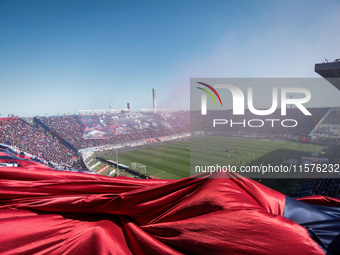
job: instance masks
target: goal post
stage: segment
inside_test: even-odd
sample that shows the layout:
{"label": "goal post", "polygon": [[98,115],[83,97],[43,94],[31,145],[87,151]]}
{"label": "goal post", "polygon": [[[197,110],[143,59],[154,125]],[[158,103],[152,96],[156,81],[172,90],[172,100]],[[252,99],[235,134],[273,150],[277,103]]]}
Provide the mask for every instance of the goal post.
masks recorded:
{"label": "goal post", "polygon": [[165,172],[165,171],[149,166],[147,166],[143,164],[135,162],[131,163],[131,169],[148,176],[153,176],[158,178],[162,178],[162,177]]}
{"label": "goal post", "polygon": [[131,169],[141,173],[144,173],[145,175],[146,171],[146,165],[141,164],[141,163],[140,163],[135,162],[131,163]]}

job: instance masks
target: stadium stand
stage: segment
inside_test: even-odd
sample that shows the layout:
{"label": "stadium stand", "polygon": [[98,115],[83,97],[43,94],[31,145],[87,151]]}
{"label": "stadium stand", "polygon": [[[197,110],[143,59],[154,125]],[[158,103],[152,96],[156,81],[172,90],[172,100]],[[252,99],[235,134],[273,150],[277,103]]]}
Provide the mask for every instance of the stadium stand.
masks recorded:
{"label": "stadium stand", "polygon": [[[49,162],[53,162],[60,169],[77,169],[80,171],[86,170],[86,166],[79,155],[78,150],[94,147],[124,143],[142,140],[146,143],[171,140],[171,136],[187,132],[189,132],[189,112],[155,113],[136,113],[129,113],[82,116],[77,115],[65,116],[37,117],[33,118],[34,123],[30,124],[18,117],[0,118],[0,143],[9,145],[22,151],[36,156]],[[105,126],[112,132],[106,132],[109,136],[96,137],[96,135],[88,135],[90,131],[98,132]],[[110,123],[113,125],[112,119],[119,119],[119,126],[114,130]],[[124,127],[127,127],[125,132],[116,132],[116,130],[120,130]],[[133,122],[137,120],[141,123],[138,127]],[[92,127],[87,124],[86,120],[92,121]]]}
{"label": "stadium stand", "polygon": [[80,169],[79,164],[77,160],[77,154],[64,146],[55,138],[49,136],[43,131],[29,124],[20,118],[16,117],[12,117],[10,118],[4,118],[0,119],[0,143],[10,145],[30,154],[35,155],[46,160],[57,164],[61,167],[70,168],[70,167]]}
{"label": "stadium stand", "polygon": [[[146,139],[150,139],[190,132],[189,131],[190,123],[189,112],[175,112],[165,114],[147,113],[139,114],[138,116],[127,113],[118,114],[96,115],[92,115],[88,116],[80,115],[49,117],[40,117],[39,119],[52,130],[58,133],[71,144],[79,150],[91,147],[101,146],[111,144],[116,144]],[[136,123],[138,120],[138,126]]]}
{"label": "stadium stand", "polygon": [[[307,195],[319,195],[331,197],[340,198],[340,178],[335,179],[335,178],[330,179],[328,178],[324,179],[317,179],[310,182],[304,184],[300,184],[299,191],[295,193],[295,197],[301,197]],[[339,164],[340,152],[340,143],[327,146],[327,150],[325,155],[329,160],[330,164],[334,165]]]}
{"label": "stadium stand", "polygon": [[[57,164],[59,169],[71,169],[86,170],[78,150],[101,146],[121,144],[130,142],[141,141],[145,144],[154,143],[158,141],[164,142],[171,141],[172,136],[190,132],[190,112],[177,112],[155,113],[151,112],[135,113],[125,112],[112,114],[80,115],[41,117],[34,118],[36,123],[31,125],[19,117],[4,118],[0,119],[0,143],[10,145],[20,150],[36,156],[36,158]],[[285,133],[279,128],[252,128],[246,127],[242,129],[238,126],[231,128],[219,127],[221,132],[234,133],[253,134],[260,136],[288,139],[287,137],[298,140],[302,136],[307,136],[330,108],[311,108],[312,117],[300,122],[301,114],[298,109],[287,109],[287,118],[298,119],[299,125],[291,130],[290,134]],[[312,186],[302,187],[296,194],[296,198],[306,194],[325,195],[339,197],[339,180],[331,180],[323,179],[314,181]],[[340,146],[328,144],[327,156],[331,162],[337,162],[340,157]],[[231,117],[231,111],[211,113],[209,118],[226,118]],[[253,118],[252,114],[246,112],[245,118]],[[270,118],[277,118],[279,113],[275,112]],[[199,123],[197,130],[202,130]],[[191,131],[196,131],[194,124]],[[204,126],[209,131],[208,127]],[[39,125],[37,123],[44,123]]]}

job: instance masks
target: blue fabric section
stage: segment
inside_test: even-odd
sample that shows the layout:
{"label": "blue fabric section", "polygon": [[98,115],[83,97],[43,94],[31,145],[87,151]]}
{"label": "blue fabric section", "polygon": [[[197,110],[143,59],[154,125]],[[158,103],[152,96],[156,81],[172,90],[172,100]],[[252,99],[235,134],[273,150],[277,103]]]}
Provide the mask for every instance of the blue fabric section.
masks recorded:
{"label": "blue fabric section", "polygon": [[340,254],[340,207],[333,207],[314,205],[307,204],[303,202],[294,199],[290,197],[286,196],[286,200],[285,205],[283,216],[294,221],[300,225],[305,227],[308,231],[310,236],[325,250],[326,254]]}
{"label": "blue fabric section", "polygon": [[16,155],[18,154],[15,154],[8,150],[1,150],[0,148],[0,152],[2,152],[8,155],[6,156],[0,156],[1,159],[6,159],[21,160],[26,160],[28,159],[21,158]]}
{"label": "blue fabric section", "polygon": [[0,152],[7,155],[2,155],[1,154],[0,159],[9,160],[13,160],[13,162],[17,161],[18,160],[23,161],[27,161],[28,159],[23,158],[19,157],[20,155],[16,152],[14,151],[10,148],[6,146],[0,145]]}
{"label": "blue fabric section", "polygon": [[[15,161],[16,160],[22,160],[21,158],[9,156],[0,156],[0,159],[4,159],[7,160],[7,159]],[[22,159],[24,160],[26,159]]]}
{"label": "blue fabric section", "polygon": [[[0,152],[1,152],[7,155],[6,156],[4,155],[0,156],[0,159],[9,159],[14,160],[12,161],[19,160],[28,161],[28,159],[22,158],[20,156],[17,152],[14,151],[10,148],[6,146],[4,146],[0,144]],[[31,160],[35,162],[38,162],[44,164],[46,163],[41,159],[36,156],[32,156],[34,157],[31,157]],[[21,154],[23,154],[22,151]]]}

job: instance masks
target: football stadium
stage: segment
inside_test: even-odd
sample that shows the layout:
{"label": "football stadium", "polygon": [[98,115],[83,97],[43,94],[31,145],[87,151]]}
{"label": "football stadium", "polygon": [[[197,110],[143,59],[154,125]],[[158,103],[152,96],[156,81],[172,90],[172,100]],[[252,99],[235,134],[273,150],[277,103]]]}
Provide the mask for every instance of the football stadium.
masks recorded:
{"label": "football stadium", "polygon": [[[80,106],[75,113],[22,115],[0,113],[0,255],[23,254],[72,254],[77,255],[136,254],[140,255],[159,254],[236,254],[298,254],[333,255],[340,254],[340,104],[328,104],[332,97],[319,99],[315,92],[330,88],[340,93],[340,58],[315,64],[313,73],[321,77],[314,79],[284,79],[277,79],[285,85],[272,88],[272,107],[254,108],[252,88],[247,87],[247,99],[237,83],[221,82],[222,78],[190,78],[190,109],[161,108],[163,98],[156,98],[156,89],[146,84],[140,91],[136,86],[127,94],[122,85],[115,85],[113,96],[137,105],[140,101],[152,103],[150,109],[127,107],[123,109],[112,109],[111,100],[107,109],[82,110]],[[109,58],[97,42],[95,51],[84,55],[70,72],[64,70],[71,80],[87,73],[81,62],[92,62],[98,54],[104,56],[99,66],[93,67],[101,74],[117,75],[114,71],[104,68]],[[148,55],[160,46],[155,44],[141,63],[137,62],[142,51],[126,57],[117,52],[113,55],[120,59],[117,71],[128,62],[137,65],[142,71],[133,75],[145,78],[143,66],[151,62],[154,67],[161,63],[151,61]],[[77,88],[77,97],[70,100],[77,107],[77,100],[105,101],[111,85],[103,89],[91,84],[91,90],[84,93],[81,86]],[[57,84],[59,78],[45,76],[42,80],[57,79],[46,100],[41,97],[42,107],[62,108],[68,97],[68,89],[63,102],[54,102],[54,93],[63,88]],[[35,103],[31,96],[47,90],[43,86],[38,89],[27,85],[27,100],[22,103],[22,109]],[[140,23],[144,26],[145,17],[137,12],[127,15],[138,22],[122,24],[128,30]],[[103,15],[105,8],[95,6],[90,12],[99,11],[96,17],[106,23],[110,15]],[[166,23],[158,13],[151,13],[158,16],[163,27],[173,27],[173,16]],[[48,45],[55,41],[63,45],[56,37],[46,38],[42,32],[42,39]],[[262,84],[258,89],[260,101],[264,101],[262,95],[269,86]],[[182,92],[180,87],[170,98],[176,103]],[[129,44],[129,32],[120,32],[125,44]],[[68,21],[79,22],[78,17],[64,13]],[[72,50],[86,51],[85,43],[76,45]],[[222,89],[229,89],[228,98],[220,97]],[[150,41],[148,33],[137,40],[145,47],[144,36]],[[98,27],[91,27],[92,19],[86,32],[97,31]],[[220,60],[223,51],[218,48],[215,58]],[[308,89],[316,84],[320,87],[311,94]],[[166,37],[158,41],[171,40],[164,34],[157,36],[151,38]],[[130,101],[130,95],[139,93],[136,101]],[[79,18],[89,10],[80,8]],[[314,105],[307,105],[312,98],[318,102]],[[25,68],[29,77],[31,61]],[[106,35],[98,41],[112,40]],[[118,14],[122,6],[114,5]],[[255,84],[264,82],[254,77]],[[146,86],[149,96],[143,97]],[[236,33],[226,39],[233,41]],[[31,46],[28,35],[26,48]],[[171,94],[167,87],[164,93]],[[12,97],[4,93],[3,98]],[[199,104],[192,103],[194,97]],[[26,80],[20,76],[20,83]],[[333,93],[340,100],[340,94]],[[215,19],[214,26],[220,23]],[[2,19],[0,14],[0,32]],[[62,28],[70,25],[65,23]],[[278,105],[279,92],[281,97]]]}
{"label": "football stadium", "polygon": [[[233,221],[227,220],[230,211],[222,208],[233,207],[239,192],[245,192],[257,201],[273,195],[281,204],[275,213],[297,222],[302,222],[300,227],[312,227],[320,239],[314,244],[306,232],[294,240],[301,249],[315,249],[316,255],[320,250],[320,243],[332,251],[338,251],[337,231],[324,231],[329,221],[338,221],[338,211],[331,206],[339,206],[340,180],[336,169],[329,175],[288,178],[260,178],[256,176],[245,178],[232,171],[223,174],[217,171],[204,171],[196,175],[190,172],[190,160],[200,164],[211,160],[220,165],[228,165],[237,168],[270,164],[274,166],[291,165],[298,167],[305,164],[339,164],[340,142],[340,108],[334,107],[308,108],[312,115],[305,120],[297,108],[287,109],[287,118],[299,120],[300,124],[292,129],[277,128],[271,129],[260,127],[253,129],[246,125],[212,130],[210,126],[196,124],[210,122],[200,118],[199,112],[193,111],[148,110],[90,111],[81,111],[77,114],[56,116],[37,116],[29,119],[13,116],[0,119],[1,173],[3,180],[1,186],[3,199],[0,205],[5,214],[16,208],[14,217],[24,219],[24,226],[36,224],[29,234],[35,236],[43,228],[40,224],[52,224],[49,214],[58,211],[62,217],[48,227],[48,231],[71,232],[86,231],[90,236],[79,233],[86,242],[106,246],[98,241],[110,235],[110,242],[121,245],[120,250],[123,254],[131,252],[130,242],[135,242],[141,238],[153,238],[153,242],[141,241],[132,248],[133,253],[149,254],[157,250],[156,254],[169,254],[178,249],[187,253],[200,253],[195,246],[187,245],[198,230],[176,230],[170,223],[179,220],[188,227],[197,219],[192,214],[194,209],[200,215],[208,218],[198,223],[207,225],[210,232],[218,226],[203,221],[216,221],[210,218],[215,210],[224,214],[224,223],[217,228],[223,233]],[[53,237],[47,249],[37,244],[32,248],[37,251],[60,252],[58,244],[67,237],[58,234],[58,238]],[[77,238],[62,248],[62,253],[74,252],[79,254],[85,245]],[[187,241],[170,241],[169,237],[162,236],[169,227],[174,231],[183,231],[180,235],[186,235]],[[226,247],[203,242],[205,252],[221,253]],[[234,117],[231,110],[211,112],[208,118]],[[244,249],[251,254],[257,252],[249,246],[244,247],[227,248],[236,254]],[[83,224],[80,230],[73,230],[73,221],[78,220],[80,214]],[[202,201],[194,195],[204,187],[206,197]],[[308,211],[313,222],[307,222],[298,215]],[[299,213],[286,212],[286,207],[298,206]],[[107,224],[116,230],[110,234],[102,224]],[[28,239],[22,238],[22,245],[15,253],[20,253]],[[104,223],[106,214],[113,216],[114,220]],[[295,230],[280,228],[288,234],[296,234]],[[262,201],[258,206],[274,209],[270,204],[264,205]],[[176,208],[182,203],[194,203],[182,208]],[[143,226],[142,230],[133,230],[135,224]],[[280,113],[274,112],[269,118],[276,119]],[[241,199],[243,206],[253,202]],[[329,206],[310,207],[309,203]],[[135,236],[126,239],[127,232]],[[15,229],[8,232],[20,235]],[[285,226],[280,220],[274,224]],[[118,241],[114,238],[125,238],[125,241]],[[252,114],[248,111],[245,115],[250,118]],[[145,210],[154,212],[145,215]],[[95,225],[93,219],[99,217]],[[156,93],[153,89],[153,102]],[[248,213],[242,212],[242,217]],[[303,241],[306,246],[300,246]],[[233,184],[228,188],[221,188]]]}

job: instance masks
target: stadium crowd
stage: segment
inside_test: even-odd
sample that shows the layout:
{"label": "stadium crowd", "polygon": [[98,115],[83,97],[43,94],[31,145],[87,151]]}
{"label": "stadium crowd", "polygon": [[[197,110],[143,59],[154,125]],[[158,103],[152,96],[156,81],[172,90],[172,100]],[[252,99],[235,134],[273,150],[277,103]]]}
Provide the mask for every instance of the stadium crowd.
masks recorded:
{"label": "stadium crowd", "polygon": [[189,132],[189,116],[188,112],[177,112],[169,120],[170,128],[148,129],[116,135],[106,139],[84,139],[84,132],[85,128],[78,115],[64,116],[42,117],[38,118],[52,131],[49,133],[40,126],[30,124],[20,118],[16,117],[0,118],[0,143],[6,144],[16,147],[20,150],[39,157],[45,160],[59,165],[60,167],[82,169],[81,160],[76,153],[61,143],[58,139],[53,136],[56,131],[58,135],[77,149],[81,149],[100,146],[104,145],[131,142],[146,139],[144,140],[160,137],[169,136],[186,132]]}
{"label": "stadium crowd", "polygon": [[[303,184],[300,184],[300,188],[297,190],[299,191],[294,194],[298,197],[309,195],[319,195],[340,198],[340,178],[324,178],[320,179],[313,180]],[[331,174],[336,174],[336,172],[333,172],[334,170],[337,171],[339,170],[338,166],[340,157],[340,141],[336,144],[328,144],[325,148],[323,157],[328,158],[329,160],[329,164],[332,165],[333,171],[328,172]]]}
{"label": "stadium crowd", "polygon": [[317,180],[316,180],[313,188],[310,194],[313,195],[320,195],[333,197],[340,198],[340,179],[319,179]]}
{"label": "stadium crowd", "polygon": [[[112,136],[104,139],[90,139],[92,138],[85,139],[84,136],[85,127],[81,121],[79,116],[75,115],[67,116],[45,117],[41,117],[40,120],[53,131],[55,131],[76,148],[81,149],[112,144],[117,144],[141,140],[175,135],[190,132],[190,120],[188,112],[175,112],[168,122],[171,127],[154,129],[146,129],[134,131]],[[127,124],[125,123],[121,125]]]}
{"label": "stadium crowd", "polygon": [[76,115],[72,115],[70,116],[63,116],[41,117],[40,119],[41,121],[52,130],[57,132],[59,134],[67,141],[78,149],[84,148],[87,146],[83,147],[82,144],[82,130],[80,125],[78,122],[77,117]]}
{"label": "stadium crowd", "polygon": [[49,136],[43,131],[29,124],[23,120],[16,117],[11,118],[4,118],[0,119],[0,143],[6,144],[17,147],[20,150],[39,157],[57,164],[62,165],[73,167],[79,167],[79,165],[74,165],[74,160],[78,156],[73,152],[64,146],[56,139]]}
{"label": "stadium crowd", "polygon": [[[37,118],[41,121],[50,129],[51,133],[46,132],[42,126],[32,125],[17,117],[4,118],[0,119],[0,143],[11,145],[16,147],[20,150],[66,167],[71,167],[77,169],[82,169],[81,160],[76,153],[63,144],[51,134],[56,132],[62,138],[78,150],[86,148],[144,140],[153,142],[176,135],[190,132],[190,112],[173,112],[164,115],[150,114],[151,125],[141,128],[136,129],[130,128],[126,132],[116,133],[107,138],[95,139],[85,135],[85,130],[93,130],[82,122],[82,116],[76,115],[64,116],[42,117]],[[312,117],[306,117],[297,109],[288,109],[286,118],[295,119],[300,123],[297,127],[290,129],[291,134],[298,136],[308,135],[326,113],[328,109],[324,108],[311,108]],[[201,130],[211,131],[211,121],[215,118],[223,118],[225,119],[232,118],[239,123],[243,119],[255,118],[248,110],[244,116],[235,118],[232,114],[232,111],[217,111],[207,114],[208,118],[203,118],[198,111],[191,116],[192,120],[192,131]],[[321,179],[316,181],[307,188],[303,188],[302,193],[326,195],[336,197],[340,196],[340,179]],[[246,127],[241,129],[239,124],[234,127],[223,127],[222,125],[216,129],[220,129],[222,132],[239,133],[252,133],[282,135],[287,131],[279,127],[274,128],[266,127],[256,128]],[[328,145],[328,157],[331,162],[339,163],[340,153],[340,144]],[[134,119],[128,116],[116,122],[111,116],[102,116],[106,121],[110,121],[110,125],[122,127],[133,125],[129,121]],[[281,116],[279,112],[276,112],[270,116],[256,116],[256,119],[270,118],[275,119]],[[159,123],[163,118],[165,125],[160,125],[155,128],[151,128],[153,120]],[[95,130],[97,124],[92,123]],[[105,126],[109,126],[107,122]]]}

